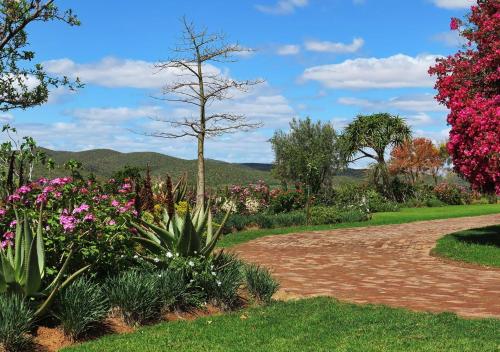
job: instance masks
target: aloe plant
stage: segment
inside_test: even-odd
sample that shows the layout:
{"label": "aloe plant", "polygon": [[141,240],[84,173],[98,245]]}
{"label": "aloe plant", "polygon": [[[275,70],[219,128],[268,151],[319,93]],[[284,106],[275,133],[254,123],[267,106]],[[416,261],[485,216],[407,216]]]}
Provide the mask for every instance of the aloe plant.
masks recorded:
{"label": "aloe plant", "polygon": [[45,275],[45,253],[43,240],[42,213],[41,209],[35,233],[33,230],[33,221],[24,212],[22,220],[16,211],[16,230],[14,243],[14,247],[10,246],[0,251],[0,293],[7,293],[16,294],[28,298],[34,298],[42,301],[35,312],[35,316],[41,316],[51,304],[59,291],[63,289],[82,273],[87,270],[89,266],[82,268],[71,275],[63,281],[68,265],[74,250],[70,250],[63,265],[53,281],[46,288],[42,289],[42,281]]}
{"label": "aloe plant", "polygon": [[212,223],[212,217],[209,205],[205,208],[196,208],[192,215],[189,208],[183,219],[175,213],[171,216],[168,211],[164,211],[163,220],[158,224],[154,224],[141,219],[139,223],[131,222],[132,227],[137,230],[138,236],[132,238],[155,255],[162,258],[168,253],[174,253],[184,257],[203,256],[209,256],[214,249],[221,235],[222,229],[229,215],[229,211],[225,216],[223,222],[214,234]]}

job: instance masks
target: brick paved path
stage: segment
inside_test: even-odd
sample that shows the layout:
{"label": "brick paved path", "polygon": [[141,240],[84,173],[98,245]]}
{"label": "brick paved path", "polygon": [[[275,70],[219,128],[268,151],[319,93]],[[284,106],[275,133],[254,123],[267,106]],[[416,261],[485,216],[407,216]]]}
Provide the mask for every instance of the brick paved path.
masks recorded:
{"label": "brick paved path", "polygon": [[446,234],[470,228],[500,224],[500,214],[473,217],[417,222],[405,224],[376,226],[264,237],[234,247],[234,251],[247,261],[262,264],[270,268],[281,285],[280,295],[289,297],[332,296],[342,300],[359,303],[374,303],[425,311],[451,311],[463,316],[478,317],[500,317],[500,270],[465,265],[440,259],[429,255],[437,239]]}

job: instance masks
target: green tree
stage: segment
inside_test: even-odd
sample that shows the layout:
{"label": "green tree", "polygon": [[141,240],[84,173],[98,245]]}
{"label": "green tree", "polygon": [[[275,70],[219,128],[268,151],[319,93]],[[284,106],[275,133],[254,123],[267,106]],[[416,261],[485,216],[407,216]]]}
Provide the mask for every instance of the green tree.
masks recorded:
{"label": "green tree", "polygon": [[6,111],[16,108],[26,108],[42,104],[47,101],[50,87],[68,86],[72,89],[82,86],[79,81],[71,83],[67,77],[53,77],[48,75],[40,64],[31,64],[36,54],[26,48],[29,44],[26,29],[29,24],[36,22],[46,22],[54,20],[60,20],[72,26],[81,24],[71,10],[60,11],[53,0],[0,0],[0,111]]}
{"label": "green tree", "polygon": [[401,117],[392,115],[387,113],[379,113],[370,115],[359,115],[346,127],[341,137],[341,143],[346,160],[351,163],[364,158],[372,159],[375,163],[372,166],[372,171],[373,181],[385,194],[390,195],[389,184],[389,175],[385,157],[390,148],[399,146],[411,138],[411,130],[406,123]]}
{"label": "green tree", "polygon": [[276,131],[274,135],[270,140],[275,154],[275,160],[272,173],[284,183],[291,182],[301,182],[307,185],[312,193],[317,193],[328,179],[344,166],[338,145],[338,137],[332,125],[328,123],[323,123],[320,121],[313,123],[310,118],[303,120],[299,120],[293,119],[290,125],[290,132],[285,132],[281,130]]}

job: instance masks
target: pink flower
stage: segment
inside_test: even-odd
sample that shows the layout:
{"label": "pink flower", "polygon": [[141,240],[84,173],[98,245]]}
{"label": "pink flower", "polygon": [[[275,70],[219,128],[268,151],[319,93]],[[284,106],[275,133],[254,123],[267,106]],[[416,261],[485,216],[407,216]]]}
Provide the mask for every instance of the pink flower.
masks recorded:
{"label": "pink flower", "polygon": [[47,183],[48,181],[48,179],[43,177],[37,180],[38,184],[43,185]]}
{"label": "pink flower", "polygon": [[110,220],[109,222],[108,220],[108,225],[112,226],[116,225],[116,222],[114,220]]}
{"label": "pink flower", "polygon": [[62,193],[60,192],[54,192],[54,196],[56,199],[60,199],[62,197]]}
{"label": "pink flower", "polygon": [[63,228],[65,232],[72,232],[75,228],[77,223],[77,219],[73,216],[71,215],[67,215],[68,211],[65,209],[61,215],[59,221]]}
{"label": "pink flower", "polygon": [[14,220],[10,222],[9,226],[10,228],[14,228],[17,224],[17,222],[18,221]]}
{"label": "pink flower", "polygon": [[32,190],[30,186],[24,185],[20,187],[17,191],[17,193],[21,194],[25,194],[30,192]]}
{"label": "pink flower", "polygon": [[7,231],[9,232],[5,232],[3,236],[4,239],[7,240],[12,240],[14,237],[14,233],[11,231]]}
{"label": "pink flower", "polygon": [[35,203],[37,204],[41,204],[46,202],[47,200],[47,194],[45,193],[40,193],[37,197]]}
{"label": "pink flower", "polygon": [[2,208],[0,208],[0,216],[4,216],[6,213],[7,212],[6,209]]}
{"label": "pink flower", "polygon": [[89,192],[87,188],[81,188],[80,191],[81,194],[88,194]]}
{"label": "pink flower", "polygon": [[91,208],[86,204],[84,203],[82,204],[78,207],[74,209],[72,213],[75,214],[79,214],[79,213],[88,211]]}
{"label": "pink flower", "polygon": [[19,194],[15,193],[13,194],[8,196],[8,201],[10,202],[14,202],[19,201],[21,200],[21,196],[20,198]]}
{"label": "pink flower", "polygon": [[458,30],[460,24],[460,20],[456,18],[451,18],[450,25],[450,29],[453,30]]}
{"label": "pink flower", "polygon": [[120,204],[117,200],[113,200],[111,203],[112,206],[114,207],[118,207]]}
{"label": "pink flower", "polygon": [[12,246],[13,242],[12,244],[12,241],[8,240],[3,240],[5,241],[1,241],[0,244],[0,248],[3,249],[7,247],[8,246]]}
{"label": "pink flower", "polygon": [[56,189],[52,186],[47,186],[41,191],[44,193],[50,193],[54,191]]}
{"label": "pink flower", "polygon": [[82,219],[86,222],[92,222],[94,221],[94,217],[93,214],[86,214],[84,218]]}

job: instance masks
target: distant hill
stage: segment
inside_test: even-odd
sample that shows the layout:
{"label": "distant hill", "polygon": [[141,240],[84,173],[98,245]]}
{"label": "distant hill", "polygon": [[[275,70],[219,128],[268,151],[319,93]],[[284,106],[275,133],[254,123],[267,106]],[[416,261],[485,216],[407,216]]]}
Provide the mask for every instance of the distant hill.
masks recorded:
{"label": "distant hill", "polygon": [[[71,159],[79,160],[83,165],[84,176],[92,173],[98,178],[104,179],[110,177],[117,171],[121,170],[126,166],[137,167],[145,169],[149,163],[153,176],[164,176],[168,173],[174,177],[178,177],[187,170],[190,184],[194,185],[197,167],[196,160],[187,160],[153,152],[141,152],[123,153],[108,149],[97,149],[78,152],[58,151],[43,149],[48,156],[53,159],[58,167],[53,171],[51,176],[59,176],[69,173],[60,166]],[[213,187],[235,184],[246,184],[262,180],[271,185],[276,185],[280,182],[271,176],[272,163],[230,163],[214,160],[206,159],[207,185]],[[335,178],[339,182],[360,181],[364,176],[364,170],[349,169]],[[35,174],[42,175],[46,174],[46,170],[36,170]]]}
{"label": "distant hill", "polygon": [[[107,149],[97,149],[78,152],[58,151],[43,149],[48,156],[54,160],[57,165],[62,165],[69,160],[74,159],[80,161],[83,165],[83,172],[86,176],[91,173],[95,174],[99,178],[109,178],[117,171],[121,170],[126,166],[137,167],[145,169],[149,163],[153,176],[164,176],[168,173],[174,177],[179,177],[182,173],[187,171],[190,183],[194,186],[197,167],[196,160],[187,160],[153,152],[143,152],[123,153]],[[267,183],[273,185],[278,184],[278,181],[271,176],[270,172],[258,170],[242,165],[207,159],[206,161],[207,185],[211,187],[235,184],[244,184],[263,180]],[[67,171],[59,167],[52,172],[54,176],[67,174]],[[42,170],[37,170],[37,173],[42,173]]]}

